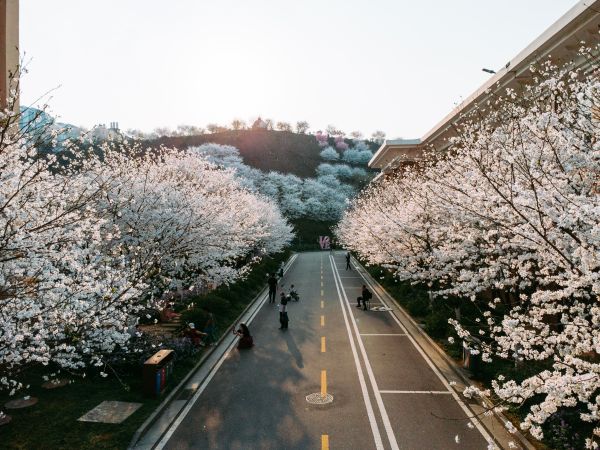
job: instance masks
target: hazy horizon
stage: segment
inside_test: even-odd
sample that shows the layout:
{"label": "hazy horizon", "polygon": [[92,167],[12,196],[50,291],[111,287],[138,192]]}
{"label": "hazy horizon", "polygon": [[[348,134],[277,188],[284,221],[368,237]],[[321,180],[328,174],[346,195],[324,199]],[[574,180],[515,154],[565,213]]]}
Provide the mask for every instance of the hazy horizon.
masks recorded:
{"label": "hazy horizon", "polygon": [[134,0],[93,2],[22,0],[20,15],[21,48],[29,71],[22,83],[22,105],[29,105],[44,93],[57,87],[49,101],[51,112],[65,122],[90,127],[100,123],[119,122],[122,129],[135,128],[148,131],[161,126],[227,124],[237,117],[247,122],[259,116],[287,122],[308,121],[313,131],[333,124],[347,133],[358,130],[367,135],[380,128],[390,137],[419,138],[491,76],[481,71],[482,67],[497,69],[515,56],[577,2],[573,0],[530,0],[526,5],[515,0],[492,4],[474,1],[420,3],[388,0],[320,3],[312,0],[299,4],[260,0],[254,2],[226,1],[212,4],[183,0],[164,8],[163,2]]}

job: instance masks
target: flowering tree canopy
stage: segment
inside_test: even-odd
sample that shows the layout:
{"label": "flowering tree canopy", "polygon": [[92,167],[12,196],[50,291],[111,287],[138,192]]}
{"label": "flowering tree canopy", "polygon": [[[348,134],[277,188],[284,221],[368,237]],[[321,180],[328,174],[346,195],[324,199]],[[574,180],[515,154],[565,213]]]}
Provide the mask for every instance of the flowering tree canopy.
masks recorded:
{"label": "flowering tree canopy", "polygon": [[325,148],[320,152],[320,155],[322,159],[333,161],[338,160],[340,157],[339,153],[333,148],[329,146]]}
{"label": "flowering tree canopy", "polygon": [[[338,239],[369,262],[389,266],[399,279],[426,284],[440,299],[469,299],[481,314],[474,324],[452,319],[458,336],[471,342],[472,352],[480,352],[483,359],[538,363],[527,367],[529,375],[519,380],[500,374],[492,384],[499,407],[511,403],[528,408],[521,427],[542,438],[542,424],[559,409],[576,408],[582,420],[598,425],[600,400],[600,207],[600,118],[600,85],[593,70],[564,69],[547,64],[532,69],[534,83],[518,93],[510,90],[480,106],[458,126],[451,148],[445,155],[431,155],[430,160],[370,187],[352,205],[337,228]],[[600,428],[587,440],[587,446],[596,448]],[[469,387],[467,393],[488,394]]]}
{"label": "flowering tree canopy", "polygon": [[[342,165],[321,164],[317,170],[317,178],[302,179],[292,174],[285,174],[273,171],[266,173],[248,166],[244,164],[238,150],[234,147],[217,144],[205,144],[198,147],[190,148],[190,152],[196,152],[214,163],[234,170],[236,178],[242,185],[277,202],[282,213],[289,219],[296,219],[302,217],[307,217],[314,220],[338,220],[346,207],[349,198],[355,194],[355,190],[352,186],[340,183],[336,178],[341,177],[350,178],[354,176],[365,177],[366,173],[363,169]],[[330,174],[335,179],[335,183],[329,178],[322,177]],[[329,146],[322,153],[328,150],[338,153]]]}
{"label": "flowering tree canopy", "polygon": [[315,134],[315,138],[317,139],[318,145],[322,147],[326,147],[328,144],[328,134],[326,133],[322,133],[321,131],[317,131]]}
{"label": "flowering tree canopy", "polygon": [[40,154],[31,141],[21,137],[11,111],[3,111],[4,128],[0,134],[0,234],[0,383],[13,391],[18,388],[17,373],[32,364],[53,364],[75,370],[91,365],[101,365],[104,356],[118,348],[126,351],[139,310],[146,307],[176,280],[188,286],[201,280],[228,282],[243,274],[254,257],[280,250],[292,240],[291,229],[274,202],[249,191],[237,182],[232,171],[221,169],[194,153],[165,150],[142,156],[138,148],[104,146],[98,154],[82,150],[69,160],[59,154]]}
{"label": "flowering tree canopy", "polygon": [[342,160],[348,163],[352,164],[363,165],[367,165],[373,156],[373,154],[368,148],[364,148],[364,144],[361,146],[355,146],[354,148],[350,148],[344,151],[342,155]]}

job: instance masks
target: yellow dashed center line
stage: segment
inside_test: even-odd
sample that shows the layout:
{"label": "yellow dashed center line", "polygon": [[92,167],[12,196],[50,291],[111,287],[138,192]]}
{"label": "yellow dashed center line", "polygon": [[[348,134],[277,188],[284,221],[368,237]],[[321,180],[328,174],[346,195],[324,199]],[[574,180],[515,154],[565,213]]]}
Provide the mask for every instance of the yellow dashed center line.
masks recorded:
{"label": "yellow dashed center line", "polygon": [[[327,395],[327,377],[326,370],[321,370],[321,396],[324,397]],[[321,450],[329,450],[329,437],[326,433],[321,436]],[[321,297],[325,296],[324,295],[323,288],[323,263],[321,258],[321,272],[320,276],[321,280]],[[326,338],[321,336],[321,351],[322,353],[326,352]],[[322,328],[325,324],[325,316],[321,314],[320,322]],[[324,302],[325,301],[321,300],[321,309],[325,308],[324,307]]]}

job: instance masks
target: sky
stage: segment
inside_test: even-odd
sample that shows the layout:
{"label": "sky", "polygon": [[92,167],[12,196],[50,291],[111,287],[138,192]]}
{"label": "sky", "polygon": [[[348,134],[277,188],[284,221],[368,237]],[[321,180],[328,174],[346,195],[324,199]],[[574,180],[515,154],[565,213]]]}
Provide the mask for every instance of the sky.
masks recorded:
{"label": "sky", "polygon": [[89,128],[100,123],[119,122],[120,128],[150,131],[157,127],[175,127],[180,124],[203,126],[209,123],[228,124],[236,118],[249,122],[259,116],[292,123],[306,119],[314,132],[331,124],[348,133],[357,130],[368,136],[375,130],[384,130],[389,138],[419,138],[490,77],[482,68],[500,69],[575,4],[576,0],[318,0],[215,0],[20,0],[20,47],[28,72],[22,82],[22,105],[40,105],[40,98],[61,121]]}

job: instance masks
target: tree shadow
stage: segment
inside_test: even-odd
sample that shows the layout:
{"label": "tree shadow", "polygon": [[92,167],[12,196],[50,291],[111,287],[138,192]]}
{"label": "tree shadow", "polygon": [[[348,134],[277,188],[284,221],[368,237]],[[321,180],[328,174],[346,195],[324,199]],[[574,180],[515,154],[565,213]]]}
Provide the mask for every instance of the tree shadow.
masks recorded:
{"label": "tree shadow", "polygon": [[166,449],[187,449],[196,448],[219,449],[303,449],[321,447],[313,430],[308,430],[299,414],[305,410],[305,391],[313,380],[307,379],[304,370],[304,360],[300,347],[310,337],[302,323],[312,314],[302,315],[296,322],[299,329],[277,330],[275,319],[277,313],[273,308],[261,311],[252,330],[256,344],[253,348],[241,350],[234,349],[229,353],[221,367],[166,445]]}

